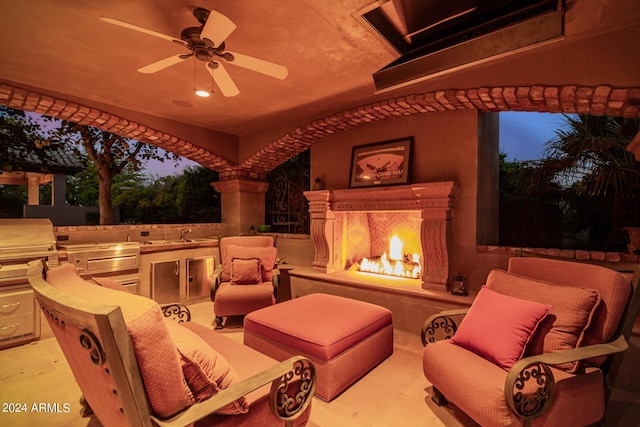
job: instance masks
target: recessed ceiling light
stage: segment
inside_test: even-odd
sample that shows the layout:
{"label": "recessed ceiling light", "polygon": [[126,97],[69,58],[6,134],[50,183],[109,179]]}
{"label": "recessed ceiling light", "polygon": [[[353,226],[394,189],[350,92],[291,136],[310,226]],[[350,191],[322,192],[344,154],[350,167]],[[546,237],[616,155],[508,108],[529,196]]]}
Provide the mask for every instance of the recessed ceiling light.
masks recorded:
{"label": "recessed ceiling light", "polygon": [[196,90],[195,92],[197,96],[204,97],[209,97],[210,95],[211,94],[207,91],[203,90]]}

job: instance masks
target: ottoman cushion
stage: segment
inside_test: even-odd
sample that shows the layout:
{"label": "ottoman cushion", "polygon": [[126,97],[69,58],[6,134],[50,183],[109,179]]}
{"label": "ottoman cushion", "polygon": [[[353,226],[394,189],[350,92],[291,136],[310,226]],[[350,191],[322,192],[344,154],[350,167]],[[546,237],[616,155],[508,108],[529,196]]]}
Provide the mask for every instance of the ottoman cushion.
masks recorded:
{"label": "ottoman cushion", "polygon": [[393,353],[393,329],[391,312],[385,308],[364,302],[326,294],[311,294],[252,312],[245,317],[244,344],[277,360],[283,360],[294,355],[302,355],[310,359],[315,365],[317,377],[315,396],[329,402],[361,378],[368,372]]}
{"label": "ottoman cushion", "polygon": [[312,294],[249,313],[245,318],[244,328],[323,360],[329,360],[349,349],[384,327],[392,323],[391,311],[377,305],[336,296],[318,293]]}

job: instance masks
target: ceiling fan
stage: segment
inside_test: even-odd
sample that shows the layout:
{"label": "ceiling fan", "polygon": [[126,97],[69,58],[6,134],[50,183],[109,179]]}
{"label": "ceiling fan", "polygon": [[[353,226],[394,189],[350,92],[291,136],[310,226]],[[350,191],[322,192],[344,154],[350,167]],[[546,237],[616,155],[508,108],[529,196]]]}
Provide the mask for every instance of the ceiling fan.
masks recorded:
{"label": "ceiling fan", "polygon": [[139,72],[148,74],[157,72],[193,57],[206,63],[206,68],[225,97],[232,97],[239,94],[239,90],[223,65],[223,62],[244,68],[276,78],[283,79],[287,77],[289,71],[284,66],[239,53],[226,50],[225,39],[236,29],[236,25],[227,17],[218,12],[201,8],[195,8],[193,14],[201,25],[197,27],[187,27],[182,31],[179,39],[144,28],[111,18],[103,17],[98,18],[102,21],[176,43],[189,49],[191,53],[174,55],[138,69]]}

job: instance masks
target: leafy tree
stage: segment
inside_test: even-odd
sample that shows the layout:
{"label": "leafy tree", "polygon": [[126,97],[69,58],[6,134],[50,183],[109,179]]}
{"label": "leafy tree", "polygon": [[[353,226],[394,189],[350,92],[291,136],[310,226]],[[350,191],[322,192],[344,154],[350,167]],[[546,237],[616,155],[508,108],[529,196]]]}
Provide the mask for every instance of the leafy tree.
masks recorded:
{"label": "leafy tree", "polygon": [[211,183],[219,180],[218,173],[207,168],[203,167],[187,167],[179,178],[176,186],[177,196],[175,202],[178,215],[185,222],[221,222],[220,195],[213,187]]}
{"label": "leafy tree", "polygon": [[186,168],[181,175],[157,178],[147,186],[140,186],[128,189],[117,196],[114,202],[120,209],[120,213],[125,222],[136,223],[142,222],[149,223],[220,222],[220,196],[211,185],[211,181],[218,181],[218,174],[204,167],[196,167],[194,168]]}
{"label": "leafy tree", "polygon": [[122,137],[118,135],[80,124],[49,118],[47,120],[56,122],[60,126],[49,132],[49,138],[75,145],[78,154],[83,150],[94,165],[98,180],[99,194],[100,224],[112,224],[112,182],[115,176],[121,173],[128,167],[133,171],[139,171],[146,160],[153,159],[163,161],[169,159],[178,160],[179,156],[167,152],[163,155],[159,154],[157,147]]}
{"label": "leafy tree", "polygon": [[[76,206],[97,206],[99,203],[99,182],[97,172],[93,163],[83,153],[78,153],[85,165],[85,169],[75,175],[67,177],[67,190],[66,198],[68,204]],[[121,173],[115,176],[112,181],[112,195],[114,200],[123,192],[135,187],[144,186],[147,180],[141,171],[134,170],[130,167],[125,167]]]}
{"label": "leafy tree", "polygon": [[616,117],[581,115],[574,116],[564,115],[567,127],[556,131],[555,137],[546,143],[545,156],[531,174],[530,185],[534,188],[551,183],[556,183],[564,189],[566,217],[570,219],[566,226],[575,233],[589,232],[589,249],[611,250],[622,249],[625,243],[624,226],[640,226],[640,165],[626,148],[640,128],[640,120]]}
{"label": "leafy tree", "polygon": [[[3,145],[8,146],[17,144],[28,152],[38,149],[47,144],[44,133],[38,122],[21,110],[16,110],[0,104],[0,138],[2,138]],[[3,149],[0,152],[0,170],[12,171],[13,167],[9,159],[7,150]]]}
{"label": "leafy tree", "polygon": [[535,167],[535,162],[506,161],[506,153],[499,153],[499,216],[500,244],[506,246],[556,247],[560,245],[562,234],[562,210],[558,202],[561,192],[559,186],[552,183],[534,188],[529,187],[529,177]]}

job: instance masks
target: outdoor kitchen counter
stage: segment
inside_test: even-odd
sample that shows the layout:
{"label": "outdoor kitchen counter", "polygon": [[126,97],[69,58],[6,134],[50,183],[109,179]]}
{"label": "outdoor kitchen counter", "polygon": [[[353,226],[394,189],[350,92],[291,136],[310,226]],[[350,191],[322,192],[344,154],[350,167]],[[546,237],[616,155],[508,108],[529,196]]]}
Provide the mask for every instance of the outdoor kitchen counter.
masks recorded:
{"label": "outdoor kitchen counter", "polygon": [[218,248],[218,239],[194,239],[192,240],[160,242],[156,241],[148,241],[152,243],[141,242],[140,247],[140,253],[144,254],[178,250],[190,249],[209,248],[207,247]]}
{"label": "outdoor kitchen counter", "polygon": [[[157,241],[153,241],[153,243],[148,243],[140,242],[140,254],[148,254],[169,251],[190,249],[209,248],[218,248],[218,239],[194,239],[194,241],[184,240],[186,241],[169,241],[166,243]],[[58,251],[57,251],[60,262],[65,262],[68,258],[66,250],[58,246]]]}

